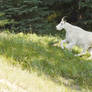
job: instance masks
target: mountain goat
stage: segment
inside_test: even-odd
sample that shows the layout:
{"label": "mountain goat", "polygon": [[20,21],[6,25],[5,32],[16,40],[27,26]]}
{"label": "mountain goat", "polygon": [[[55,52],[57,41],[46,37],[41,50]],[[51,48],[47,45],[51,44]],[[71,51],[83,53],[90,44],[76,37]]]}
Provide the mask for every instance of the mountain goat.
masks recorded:
{"label": "mountain goat", "polygon": [[56,29],[60,31],[60,30],[65,29],[66,33],[66,37],[64,41],[63,39],[61,42],[61,46],[63,50],[64,48],[63,43],[67,42],[69,44],[65,47],[68,49],[72,49],[73,46],[76,45],[82,48],[84,50],[79,54],[76,56],[81,56],[85,54],[87,50],[88,52],[89,50],[89,52],[91,55],[92,58],[92,32],[88,32],[79,27],[73,25],[69,23],[64,20],[65,17],[63,17],[61,21],[56,27]]}

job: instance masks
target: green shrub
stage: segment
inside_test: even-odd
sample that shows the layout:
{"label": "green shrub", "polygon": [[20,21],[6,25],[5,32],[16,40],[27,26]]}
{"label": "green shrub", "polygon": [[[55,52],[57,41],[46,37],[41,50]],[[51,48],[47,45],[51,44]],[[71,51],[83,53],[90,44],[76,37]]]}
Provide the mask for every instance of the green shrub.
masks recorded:
{"label": "green shrub", "polygon": [[[42,1],[40,0],[14,0],[16,1],[12,0],[5,0],[7,1],[2,0],[2,2],[0,4],[1,7],[0,8],[1,11],[5,13],[4,14],[1,19],[2,25],[4,26],[5,25],[4,29],[5,28],[8,28],[15,31],[16,32],[34,32],[39,33],[44,30],[48,30],[48,28],[51,28],[47,25],[49,25],[48,22],[47,16],[49,15],[50,11],[48,11],[48,7],[44,6],[43,5]],[[9,20],[8,22],[10,23],[4,23],[4,25],[3,24],[2,20]],[[13,20],[13,22],[10,21]],[[47,29],[46,28],[47,26]]]}

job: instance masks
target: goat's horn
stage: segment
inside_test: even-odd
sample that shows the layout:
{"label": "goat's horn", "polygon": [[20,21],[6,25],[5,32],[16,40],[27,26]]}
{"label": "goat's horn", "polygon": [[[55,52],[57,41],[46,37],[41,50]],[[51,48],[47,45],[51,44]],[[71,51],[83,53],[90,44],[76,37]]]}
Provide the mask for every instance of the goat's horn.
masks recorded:
{"label": "goat's horn", "polygon": [[68,16],[64,16],[62,19],[62,21],[65,21],[65,18]]}

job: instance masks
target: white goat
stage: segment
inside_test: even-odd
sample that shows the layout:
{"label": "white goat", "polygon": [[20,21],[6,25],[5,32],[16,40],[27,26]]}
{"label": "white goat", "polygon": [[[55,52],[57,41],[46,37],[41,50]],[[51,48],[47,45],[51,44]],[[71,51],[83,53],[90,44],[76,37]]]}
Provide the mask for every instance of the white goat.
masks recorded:
{"label": "white goat", "polygon": [[57,30],[60,30],[65,29],[66,31],[66,36],[65,40],[62,40],[61,42],[61,46],[63,50],[64,48],[63,43],[68,42],[68,46],[67,44],[66,48],[71,49],[72,49],[73,46],[76,45],[84,49],[83,50],[80,54],[76,55],[79,56],[80,56],[85,54],[87,50],[90,52],[92,58],[92,32],[88,32],[79,27],[72,25],[69,23],[65,21],[64,20],[64,16],[61,21],[56,27]]}

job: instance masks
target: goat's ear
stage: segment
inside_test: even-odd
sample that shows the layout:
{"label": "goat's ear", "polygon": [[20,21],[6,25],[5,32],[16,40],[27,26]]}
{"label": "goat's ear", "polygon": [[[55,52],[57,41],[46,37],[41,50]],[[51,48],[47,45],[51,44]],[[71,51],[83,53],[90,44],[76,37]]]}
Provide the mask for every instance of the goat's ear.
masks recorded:
{"label": "goat's ear", "polygon": [[64,21],[63,17],[61,20],[62,21]]}

